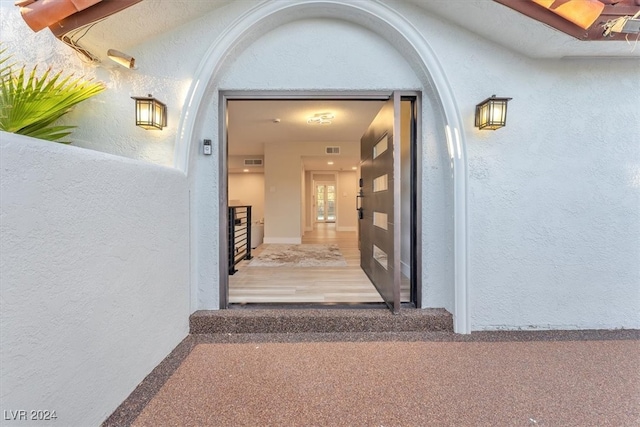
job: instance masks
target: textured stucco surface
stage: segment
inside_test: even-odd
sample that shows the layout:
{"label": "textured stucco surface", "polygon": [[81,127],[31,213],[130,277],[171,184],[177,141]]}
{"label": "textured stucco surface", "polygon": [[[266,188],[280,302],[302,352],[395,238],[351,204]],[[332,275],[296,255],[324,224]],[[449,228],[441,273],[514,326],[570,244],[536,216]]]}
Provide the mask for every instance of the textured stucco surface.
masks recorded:
{"label": "textured stucco surface", "polygon": [[[337,19],[313,18],[296,20],[287,14],[265,29],[249,30],[231,56],[222,65],[222,70],[213,85],[221,90],[246,91],[278,90],[283,92],[296,91],[377,90],[390,91],[396,89],[432,91],[428,81],[422,81],[394,46],[370,29]],[[447,290],[452,284],[452,253],[447,250],[432,250],[428,268],[423,268],[424,293],[430,295],[424,306],[453,308],[453,293]],[[444,247],[452,233],[449,194],[441,191],[424,204],[426,233],[429,237],[426,244]],[[423,147],[429,154],[424,156],[423,179],[439,189],[448,185],[451,178],[448,154],[445,147],[436,148],[435,135],[443,136],[443,128],[426,130]],[[196,182],[195,196],[209,200],[218,198],[215,189],[199,176],[204,173],[210,178],[215,167],[215,159],[206,159],[194,154],[188,173]],[[217,280],[216,256],[210,256],[218,250],[212,247],[209,237],[197,237],[202,242],[196,251],[199,255],[199,280],[207,284]],[[204,138],[211,138],[215,145],[218,141],[217,117],[218,91],[212,91],[208,109],[201,129],[196,130],[196,142]],[[217,307],[217,289],[199,287],[193,305],[200,309]],[[214,214],[207,211],[207,205],[196,202],[200,226],[211,231],[197,236],[212,236],[217,225],[204,220]],[[427,123],[435,123],[440,112],[426,107],[422,120]],[[311,49],[317,42],[318,34],[323,34],[323,43]],[[430,221],[436,217],[443,221]],[[194,145],[192,152],[200,148]]]}
{"label": "textured stucco surface", "polygon": [[[460,130],[467,142],[469,251],[468,280],[472,329],[563,328],[611,328],[640,326],[640,177],[640,122],[636,119],[640,93],[640,62],[636,59],[567,59],[535,60],[475,35],[412,4],[398,0],[383,1],[423,35],[442,64],[464,125]],[[208,94],[194,130],[189,165],[189,182],[191,193],[191,249],[192,310],[218,306],[218,242],[219,164],[215,156],[199,156],[200,139],[209,138],[218,143],[218,91],[226,89],[251,90],[341,90],[420,89],[423,93],[422,196],[424,305],[450,309],[453,303],[452,176],[439,107],[429,80],[419,75],[417,58],[405,41],[381,35],[382,31],[347,15],[337,16],[318,6],[297,9],[294,15],[266,20],[240,39],[236,47],[223,59],[215,81],[197,83],[208,86]],[[19,58],[65,66],[105,81],[110,89],[69,118],[82,126],[74,133],[78,145],[164,165],[173,164],[178,121],[185,111],[195,111],[185,96],[208,51],[237,18],[248,12],[257,2],[233,2],[161,36],[126,48],[138,59],[137,71],[85,67],[67,48],[55,42],[47,32],[30,34],[11,2],[2,3],[2,40],[18,50]],[[145,132],[131,125],[132,95],[150,92],[169,104],[169,127],[160,133]],[[477,131],[473,126],[474,104],[494,93],[515,98],[510,103],[508,126],[495,132]],[[88,122],[95,115],[106,118],[102,123]]]}
{"label": "textured stucco surface", "polygon": [[[175,170],[96,152],[0,132],[0,194],[1,198],[0,245],[0,345],[1,410],[55,410],[58,417],[54,425],[77,426],[99,425],[137,385],[188,333],[188,193],[186,176]],[[33,425],[23,421],[6,422],[6,425]]]}
{"label": "textured stucco surface", "polygon": [[[198,309],[216,309],[218,304],[219,251],[219,158],[199,155],[202,138],[219,142],[219,90],[373,90],[416,89],[422,91],[422,269],[424,306],[454,310],[453,174],[445,136],[443,112],[434,87],[407,41],[358,14],[340,14],[319,3],[267,19],[245,33],[216,66],[220,67],[212,81],[193,81],[217,40],[259,2],[232,2],[166,33],[123,49],[137,58],[138,70],[126,70],[110,64],[87,65],[45,30],[34,35],[25,25],[11,0],[0,0],[1,38],[18,63],[52,67],[106,82],[108,90],[78,107],[64,122],[80,125],[71,136],[75,146],[97,151],[82,150],[2,135],[1,219],[2,409],[57,409],[65,418],[57,424],[99,424],[186,333],[188,314]],[[403,0],[381,0],[418,30],[438,58],[460,115],[468,160],[468,283],[471,329],[640,328],[640,121],[636,120],[640,98],[640,62],[636,59],[572,59],[535,60],[488,41]],[[169,126],[161,132],[148,132],[133,126],[133,96],[151,93],[169,105]],[[473,128],[474,104],[493,94],[512,97],[507,127],[492,133]],[[179,121],[198,110],[188,162],[188,176],[156,165],[176,165]],[[190,86],[207,86],[201,110],[186,97]],[[134,25],[145,25],[143,13]]]}
{"label": "textured stucco surface", "polygon": [[[190,23],[179,27],[170,33],[151,40],[146,40],[135,46],[109,46],[123,51],[136,58],[136,70],[126,69],[107,59],[100,63],[91,63],[55,38],[48,29],[33,33],[20,16],[19,8],[10,0],[0,0],[0,40],[18,66],[25,64],[29,71],[36,64],[42,72],[49,66],[54,70],[103,82],[108,90],[81,104],[61,121],[66,124],[79,125],[70,138],[73,145],[172,167],[175,140],[181,113],[194,72],[209,43],[194,43],[193,33],[185,29],[199,30],[203,34],[215,38],[215,32],[235,18],[233,5],[227,7],[231,13],[210,13],[208,22]],[[150,93],[168,106],[168,126],[159,132],[149,132],[134,125],[134,102],[130,96],[145,96]],[[134,6],[139,10],[139,19],[131,26],[144,26],[148,15],[146,1]],[[100,121],[90,120],[89,117],[102,117]],[[104,58],[107,52],[95,52]]]}
{"label": "textured stucco surface", "polygon": [[[640,122],[637,115],[640,102],[640,63],[636,61],[566,61],[540,63],[530,85],[523,81],[513,89],[514,102],[504,140],[470,147],[470,204],[474,206],[470,224],[470,251],[482,255],[472,257],[470,273],[473,277],[473,322],[477,328],[496,329],[503,327],[542,328],[637,328],[640,324]],[[529,111],[529,105],[547,105],[546,111]],[[522,64],[515,72],[524,77],[529,64]]]}
{"label": "textured stucco surface", "polygon": [[[426,34],[429,42],[441,59],[465,122],[468,161],[469,281],[472,329],[542,329],[637,328],[640,324],[640,156],[638,108],[640,104],[640,61],[636,59],[580,59],[534,60],[480,39],[398,2],[399,11],[407,16]],[[494,93],[511,97],[507,127],[494,132],[479,131],[473,127],[473,109],[475,104]]]}
{"label": "textured stucco surface", "polygon": [[[637,182],[640,159],[639,146],[632,136],[640,133],[640,124],[633,114],[639,101],[639,61],[632,59],[534,60],[500,47],[438,20],[410,5],[393,1],[392,5],[421,31],[438,55],[456,98],[465,126],[469,164],[469,265],[468,274],[472,329],[603,328],[637,327],[640,323],[640,272],[636,266],[640,256],[640,193]],[[372,31],[344,21],[309,19],[282,24],[268,32],[256,32],[236,56],[225,61],[223,77],[214,83],[222,89],[253,90],[421,88],[425,96],[423,115],[423,305],[450,307],[452,300],[451,194],[453,185],[442,128],[437,127],[440,115],[428,81],[422,81],[408,70],[417,68],[411,51],[393,39],[393,46]],[[512,96],[508,127],[495,132],[479,132],[473,126],[473,105],[493,93]],[[318,34],[325,34],[332,51],[318,49],[318,57],[302,47],[313,43]],[[357,54],[339,59],[341,46],[361,46],[356,52],[367,52],[367,58],[357,58]],[[197,306],[216,304],[216,289],[200,294]],[[401,80],[385,79],[385,70],[406,63],[408,71],[392,73]],[[630,94],[612,103],[612,92]],[[331,34],[338,34],[341,43],[330,44]],[[218,135],[214,125],[201,135]],[[325,58],[330,58],[331,68],[321,67]],[[207,112],[215,123],[215,106]],[[195,177],[202,172],[191,170]]]}

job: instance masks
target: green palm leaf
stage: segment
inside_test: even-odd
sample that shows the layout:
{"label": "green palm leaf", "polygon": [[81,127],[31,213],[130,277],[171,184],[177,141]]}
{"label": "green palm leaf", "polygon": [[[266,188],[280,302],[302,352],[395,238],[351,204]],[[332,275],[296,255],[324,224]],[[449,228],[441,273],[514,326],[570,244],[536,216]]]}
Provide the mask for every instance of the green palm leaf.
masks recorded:
{"label": "green palm leaf", "polygon": [[2,81],[9,76],[11,70],[12,64],[8,64],[7,61],[9,60],[9,56],[6,56],[5,53],[6,49],[2,48],[1,50],[0,48],[0,79],[2,79]]}
{"label": "green palm leaf", "polygon": [[6,65],[8,58],[5,54],[6,49],[1,49],[0,54],[0,75],[2,86],[0,93],[0,130],[6,131],[58,142],[69,143],[61,139],[69,135],[75,126],[54,126],[56,121],[73,109],[75,105],[105,90],[103,83],[89,81],[79,78],[74,79],[70,76],[63,77],[61,71],[51,76],[51,69],[47,70],[38,78],[36,66],[27,74],[23,66],[18,73],[14,72],[11,65]]}

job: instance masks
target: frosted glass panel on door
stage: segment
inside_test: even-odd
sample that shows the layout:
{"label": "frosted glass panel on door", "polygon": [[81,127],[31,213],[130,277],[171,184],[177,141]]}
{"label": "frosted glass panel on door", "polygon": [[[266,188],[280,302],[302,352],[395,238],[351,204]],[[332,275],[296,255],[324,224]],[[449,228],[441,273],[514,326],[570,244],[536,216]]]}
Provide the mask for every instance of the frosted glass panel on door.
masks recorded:
{"label": "frosted glass panel on door", "polygon": [[373,245],[373,256],[376,261],[386,270],[388,267],[388,257],[386,253],[381,249],[375,245]]}
{"label": "frosted glass panel on door", "polygon": [[383,153],[388,149],[388,137],[386,134],[382,139],[375,144],[373,148],[373,156],[374,160],[376,158]]}
{"label": "frosted glass panel on door", "polygon": [[374,210],[373,217],[373,222],[374,226],[387,230],[388,228],[388,215],[385,213],[379,212],[375,212]]}
{"label": "frosted glass panel on door", "polygon": [[388,175],[386,174],[373,179],[373,192],[377,192],[384,191],[388,189]]}

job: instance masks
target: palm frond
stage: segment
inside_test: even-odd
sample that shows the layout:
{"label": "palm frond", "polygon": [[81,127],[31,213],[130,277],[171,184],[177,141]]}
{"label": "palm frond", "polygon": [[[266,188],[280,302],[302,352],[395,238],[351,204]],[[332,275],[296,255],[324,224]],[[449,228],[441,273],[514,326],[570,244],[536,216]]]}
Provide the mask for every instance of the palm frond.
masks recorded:
{"label": "palm frond", "polygon": [[0,48],[0,80],[4,81],[4,80],[10,76],[11,69],[14,64],[9,64],[8,62],[10,58],[10,56],[9,55],[5,55],[5,53],[7,49],[5,48]]}
{"label": "palm frond", "polygon": [[35,66],[28,74],[24,67],[20,68],[19,72],[14,72],[11,65],[4,65],[9,57],[5,55],[6,49],[0,49],[0,74],[2,85],[0,92],[0,129],[7,131],[53,141],[64,142],[60,140],[69,135],[74,126],[53,126],[55,122],[70,111],[79,103],[105,90],[105,86],[101,83],[86,80],[69,75],[64,78],[61,71],[52,75],[52,70],[48,69],[39,77]]}

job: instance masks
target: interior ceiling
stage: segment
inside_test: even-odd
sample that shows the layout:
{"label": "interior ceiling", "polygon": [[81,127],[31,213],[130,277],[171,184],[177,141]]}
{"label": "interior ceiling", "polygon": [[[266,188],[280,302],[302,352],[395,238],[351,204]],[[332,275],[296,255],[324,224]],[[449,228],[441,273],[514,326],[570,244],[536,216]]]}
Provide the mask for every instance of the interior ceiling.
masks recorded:
{"label": "interior ceiling", "polygon": [[[231,100],[228,104],[228,156],[243,156],[248,158],[263,155],[265,144],[278,143],[320,142],[343,147],[348,144],[359,144],[361,137],[382,106],[385,101],[371,100]],[[359,156],[348,157],[343,153],[339,155],[315,156],[304,156],[303,161],[306,170],[350,170],[359,164]],[[330,112],[334,117],[331,124],[320,125],[307,123],[308,119],[316,114]],[[230,169],[230,173],[241,172],[243,168]],[[261,168],[251,168],[251,171],[261,172]],[[329,160],[334,161],[333,165],[326,164]]]}

